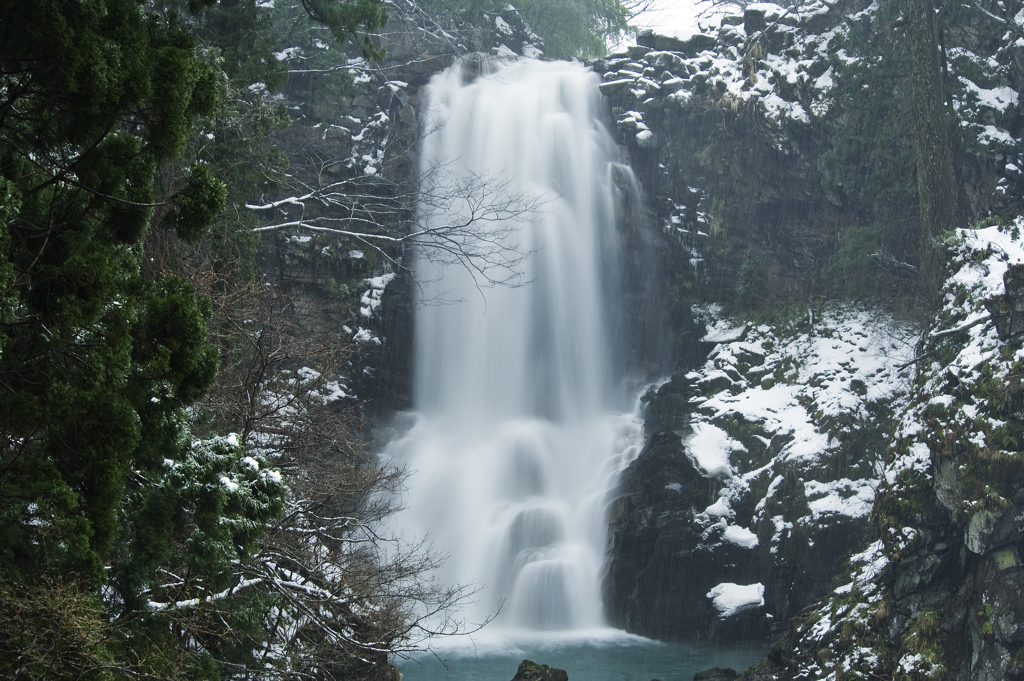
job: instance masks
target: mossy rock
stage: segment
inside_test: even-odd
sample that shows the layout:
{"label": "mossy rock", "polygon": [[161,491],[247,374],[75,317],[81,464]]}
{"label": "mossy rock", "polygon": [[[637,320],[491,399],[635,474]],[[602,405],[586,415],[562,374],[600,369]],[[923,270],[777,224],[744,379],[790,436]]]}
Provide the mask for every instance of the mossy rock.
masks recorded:
{"label": "mossy rock", "polygon": [[547,665],[535,663],[534,661],[524,659],[520,664],[512,681],[568,681],[568,675],[565,670],[557,668],[552,668]]}

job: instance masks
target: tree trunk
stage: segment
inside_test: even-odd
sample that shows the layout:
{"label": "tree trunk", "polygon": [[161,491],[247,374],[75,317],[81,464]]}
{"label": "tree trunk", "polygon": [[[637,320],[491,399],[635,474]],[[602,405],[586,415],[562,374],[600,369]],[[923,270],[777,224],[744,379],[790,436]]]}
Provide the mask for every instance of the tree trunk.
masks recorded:
{"label": "tree trunk", "polygon": [[920,279],[923,293],[929,297],[936,296],[941,282],[942,262],[934,238],[956,227],[957,203],[957,189],[954,179],[952,152],[943,85],[933,0],[898,0],[902,6],[908,44],[915,130],[915,153],[919,206]]}

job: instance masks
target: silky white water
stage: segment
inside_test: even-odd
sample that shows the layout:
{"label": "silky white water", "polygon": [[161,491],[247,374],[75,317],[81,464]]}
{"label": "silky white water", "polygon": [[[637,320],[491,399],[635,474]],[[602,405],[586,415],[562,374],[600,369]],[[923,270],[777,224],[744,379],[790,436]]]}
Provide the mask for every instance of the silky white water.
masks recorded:
{"label": "silky white water", "polygon": [[396,519],[403,536],[425,537],[447,557],[441,580],[479,586],[480,592],[464,617],[474,624],[501,612],[489,629],[580,630],[603,627],[600,580],[606,530],[604,508],[616,477],[640,446],[641,430],[635,415],[615,413],[627,403],[613,371],[617,353],[612,311],[617,304],[619,260],[614,177],[624,174],[615,143],[602,122],[598,78],[581,65],[520,60],[481,76],[460,64],[433,78],[427,88],[422,149],[420,223],[425,230],[443,230],[465,223],[470,229],[451,231],[446,247],[418,252],[414,266],[420,300],[415,319],[414,427],[385,453],[409,469],[407,507]]}

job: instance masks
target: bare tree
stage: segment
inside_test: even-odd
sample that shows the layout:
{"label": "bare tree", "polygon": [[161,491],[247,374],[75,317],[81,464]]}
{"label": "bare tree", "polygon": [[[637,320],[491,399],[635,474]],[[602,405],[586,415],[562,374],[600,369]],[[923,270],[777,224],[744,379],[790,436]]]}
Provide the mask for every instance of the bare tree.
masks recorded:
{"label": "bare tree", "polygon": [[[289,291],[268,286],[244,321],[235,323],[235,333],[220,333],[224,352],[220,378],[204,407],[213,414],[212,429],[237,432],[242,449],[276,465],[287,487],[283,513],[268,525],[253,556],[238,561],[231,588],[203,600],[168,600],[162,612],[181,611],[180,619],[198,642],[213,637],[232,645],[253,647],[251,657],[236,664],[221,663],[233,678],[330,679],[393,679],[392,657],[420,649],[427,638],[463,632],[456,610],[472,591],[462,586],[442,584],[432,576],[442,559],[423,543],[409,543],[386,532],[384,523],[397,509],[404,472],[365,452],[359,439],[360,415],[343,377],[351,351],[333,332],[333,323]],[[249,612],[259,622],[247,630],[225,620],[229,602],[249,598],[265,605]]]}
{"label": "bare tree", "polygon": [[[697,0],[697,4],[705,5],[706,9],[702,11],[702,15],[706,15],[712,12],[723,11],[743,11],[749,6],[755,4],[759,0]],[[804,0],[778,0],[775,4],[785,7],[793,8],[799,6],[804,3]]]}
{"label": "bare tree", "polygon": [[[255,231],[263,235],[319,235],[334,238],[332,249],[340,255],[357,249],[374,251],[381,266],[395,271],[408,267],[410,247],[423,256],[458,264],[469,270],[480,287],[522,284],[521,266],[527,254],[511,236],[519,223],[532,219],[546,199],[513,191],[505,177],[467,176],[456,171],[457,158],[422,171],[418,164],[419,142],[433,131],[420,129],[410,84],[394,78],[426,78],[469,50],[455,17],[435,18],[429,3],[418,0],[387,0],[390,20],[375,38],[389,53],[386,61],[377,63],[330,49],[329,40],[305,37],[300,47],[286,49],[279,55],[295,79],[330,79],[345,71],[357,84],[357,93],[348,95],[351,108],[337,102],[333,111],[312,111],[303,101],[292,101],[297,119],[289,128],[274,134],[274,142],[290,157],[289,172],[270,193],[244,204],[262,223]],[[324,32],[315,26],[303,24],[302,32]],[[301,12],[291,12],[299,22],[305,21]]]}
{"label": "bare tree", "polygon": [[330,181],[318,186],[307,186],[308,191],[264,204],[250,204],[248,208],[282,218],[256,229],[260,232],[291,230],[330,234],[349,238],[378,252],[395,268],[403,267],[394,247],[415,247],[431,259],[459,264],[472,272],[479,285],[516,285],[522,282],[521,264],[528,254],[512,236],[518,224],[530,220],[542,206],[543,199],[510,192],[508,181],[489,179],[477,175],[457,176],[444,166],[438,166],[422,175],[418,192],[413,194],[396,185],[390,185],[394,192],[360,192],[361,178]]}
{"label": "bare tree", "polygon": [[279,141],[289,152],[293,169],[272,197],[245,205],[263,221],[257,233],[318,234],[339,237],[340,243],[375,251],[394,271],[408,266],[402,255],[411,247],[428,257],[459,264],[470,271],[480,286],[522,284],[521,264],[528,254],[511,235],[521,223],[534,219],[547,198],[516,191],[506,178],[466,174],[457,170],[457,158],[420,170],[415,162],[419,141],[433,131],[420,131],[408,108],[396,100],[367,119],[347,119],[331,125],[296,125],[282,134]]}

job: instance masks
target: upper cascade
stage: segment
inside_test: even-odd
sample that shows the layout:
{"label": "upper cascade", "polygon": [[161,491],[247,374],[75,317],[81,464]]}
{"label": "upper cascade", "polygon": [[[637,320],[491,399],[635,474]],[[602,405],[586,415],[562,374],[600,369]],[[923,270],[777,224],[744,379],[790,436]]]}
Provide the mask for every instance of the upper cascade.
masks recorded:
{"label": "upper cascade", "polygon": [[[502,66],[500,62],[462,61],[430,82],[421,159],[422,193],[420,223],[428,230],[465,222],[472,228],[458,235],[460,248],[481,253],[489,268],[483,272],[452,264],[449,252],[436,249],[422,253],[415,266],[424,308],[416,319],[415,407],[422,411],[484,421],[529,416],[563,419],[589,417],[606,407],[611,389],[612,334],[607,304],[617,284],[618,255],[612,170],[619,156],[615,142],[601,121],[602,102],[597,76],[577,64],[521,60]],[[498,279],[503,285],[486,287]]]}

